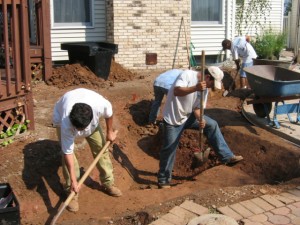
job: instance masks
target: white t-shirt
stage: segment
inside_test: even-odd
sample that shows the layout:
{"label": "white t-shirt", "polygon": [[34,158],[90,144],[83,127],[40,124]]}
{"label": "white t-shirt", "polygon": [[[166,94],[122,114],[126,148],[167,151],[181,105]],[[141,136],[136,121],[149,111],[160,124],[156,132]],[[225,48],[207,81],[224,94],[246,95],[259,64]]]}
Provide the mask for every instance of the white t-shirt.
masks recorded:
{"label": "white t-shirt", "polygon": [[237,37],[233,40],[231,50],[234,61],[240,57],[242,58],[243,63],[249,63],[253,61],[252,59],[255,58],[257,58],[257,55],[252,45],[246,41],[246,37]]}
{"label": "white t-shirt", "polygon": [[[200,108],[201,92],[194,92],[189,94],[185,96],[174,96],[174,87],[190,87],[195,86],[198,82],[197,76],[198,72],[190,70],[186,70],[182,73],[181,73],[175,82],[169,90],[163,113],[164,119],[168,124],[173,125],[182,125],[188,118],[195,108]],[[204,98],[204,107],[206,107],[207,98],[208,94],[208,88],[204,92],[205,97]]]}
{"label": "white t-shirt", "polygon": [[[84,88],[80,88],[68,92],[61,97],[56,104],[54,108],[53,117],[53,125],[61,128],[61,147],[64,154],[72,154],[74,149],[74,143],[75,137],[86,137],[92,134],[95,130],[99,124],[100,117],[108,118],[113,115],[112,107],[111,103],[99,94],[93,91]],[[83,103],[87,104],[92,107],[93,113],[93,117],[91,122],[86,129],[82,131],[78,131],[71,123],[69,116],[73,106],[76,103]]]}

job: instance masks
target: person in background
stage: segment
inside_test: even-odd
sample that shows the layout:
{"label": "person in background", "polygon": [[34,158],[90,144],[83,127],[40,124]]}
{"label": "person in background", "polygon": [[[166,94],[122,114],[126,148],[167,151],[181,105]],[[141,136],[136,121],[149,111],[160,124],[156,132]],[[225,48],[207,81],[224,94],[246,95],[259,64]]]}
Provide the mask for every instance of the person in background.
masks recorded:
{"label": "person in background", "polygon": [[[113,129],[113,112],[111,103],[99,94],[93,91],[83,88],[79,88],[65,93],[58,101],[55,105],[53,115],[53,125],[57,130],[57,134],[61,145],[62,155],[62,162],[63,174],[66,181],[64,188],[67,194],[73,191],[77,194],[75,196],[71,201],[67,208],[70,211],[75,212],[79,210],[78,198],[78,194],[80,187],[78,183],[80,176],[80,168],[76,157],[74,153],[74,142],[76,137],[85,137],[90,147],[94,158],[96,157],[105,144],[107,140],[112,141],[116,140],[116,133]],[[122,195],[122,193],[114,184],[113,167],[110,158],[108,148],[103,154],[96,165],[100,173],[100,180],[104,191],[111,196],[118,197]],[[100,117],[105,117],[106,127],[106,139],[105,141],[99,122]]]}
{"label": "person in background", "polygon": [[[222,46],[224,51],[226,50],[230,50],[232,54],[233,60],[235,61],[237,69],[240,73],[240,84],[241,88],[245,89],[249,87],[248,86],[247,77],[245,71],[243,70],[246,66],[247,67],[253,66],[253,58],[257,58],[257,55],[253,47],[249,42],[250,42],[250,37],[248,36],[244,36],[240,37],[235,37],[233,41],[226,39],[222,41]],[[242,63],[240,67],[240,59],[238,58],[242,58]]]}
{"label": "person in background", "polygon": [[183,71],[184,70],[177,69],[173,69],[165,72],[159,75],[155,80],[153,85],[154,93],[154,100],[151,106],[148,124],[151,125],[156,125],[156,121],[162,101],[164,97],[164,96],[168,94],[168,91],[177,78]]}
{"label": "person in background", "polygon": [[180,74],[170,89],[168,93],[163,113],[163,145],[160,152],[160,156],[158,176],[158,188],[171,188],[172,171],[175,162],[176,152],[180,139],[181,135],[185,129],[194,129],[199,130],[199,126],[203,129],[204,133],[207,137],[209,143],[219,156],[222,163],[227,164],[233,164],[243,160],[243,157],[234,155],[227,144],[222,134],[216,121],[205,115],[204,116],[204,120],[202,120],[200,113],[200,102],[201,94],[204,94],[204,106],[206,105],[208,93],[208,88],[213,88],[221,89],[222,87],[223,72],[217,67],[212,66],[205,70],[205,79],[203,82],[199,82],[201,77],[201,72],[186,70]]}

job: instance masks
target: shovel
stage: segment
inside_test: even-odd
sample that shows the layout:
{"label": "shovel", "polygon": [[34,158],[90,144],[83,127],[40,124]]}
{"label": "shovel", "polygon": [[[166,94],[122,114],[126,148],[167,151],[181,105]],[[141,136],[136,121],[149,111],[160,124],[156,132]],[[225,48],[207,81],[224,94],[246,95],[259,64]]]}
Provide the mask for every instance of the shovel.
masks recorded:
{"label": "shovel", "polygon": [[[203,132],[203,128],[200,127],[199,130],[199,143],[200,151],[196,151],[195,150],[194,155],[197,160],[195,167],[198,167],[202,165],[208,160],[208,157],[211,149],[209,148],[204,149],[204,141]],[[202,82],[206,79],[204,79],[205,73],[205,52],[206,51],[202,50],[202,60],[201,65],[202,63],[201,70],[201,77],[200,82]],[[202,121],[204,117],[204,103],[205,95],[204,97],[204,92],[203,90],[201,94],[200,105],[200,121]]]}
{"label": "shovel", "polygon": [[[100,151],[88,168],[87,170],[81,178],[78,183],[78,186],[81,186],[89,175],[101,157],[103,153],[104,153],[111,143],[110,141],[107,141],[103,148]],[[54,217],[52,221],[51,220],[51,225],[55,225],[56,223],[56,222],[64,210],[69,204],[72,199],[75,195],[75,193],[76,192],[72,191],[66,200],[60,207],[57,213]],[[117,134],[118,132],[116,129],[115,133]]]}

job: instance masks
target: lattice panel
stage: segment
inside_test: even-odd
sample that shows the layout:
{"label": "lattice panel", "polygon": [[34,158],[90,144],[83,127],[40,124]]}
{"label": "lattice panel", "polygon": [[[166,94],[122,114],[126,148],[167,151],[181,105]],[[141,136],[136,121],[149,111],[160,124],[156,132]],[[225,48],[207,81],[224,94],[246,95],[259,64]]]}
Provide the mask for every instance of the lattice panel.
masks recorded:
{"label": "lattice panel", "polygon": [[3,131],[5,132],[8,128],[13,126],[13,125],[17,123],[18,125],[20,122],[20,117],[23,117],[21,116],[20,115],[20,110],[23,111],[23,105],[21,108],[20,106],[18,110],[14,109],[12,109],[0,112],[0,132]]}
{"label": "lattice panel", "polygon": [[32,78],[33,82],[35,80],[39,80],[39,81],[43,79],[43,63],[32,63],[31,66],[31,70]]}

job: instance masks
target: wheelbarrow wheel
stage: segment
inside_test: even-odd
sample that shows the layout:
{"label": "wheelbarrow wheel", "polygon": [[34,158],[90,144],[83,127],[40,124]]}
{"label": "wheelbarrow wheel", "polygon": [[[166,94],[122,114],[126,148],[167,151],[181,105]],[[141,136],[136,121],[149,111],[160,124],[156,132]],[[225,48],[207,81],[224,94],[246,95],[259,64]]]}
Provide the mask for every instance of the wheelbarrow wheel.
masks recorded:
{"label": "wheelbarrow wheel", "polygon": [[[253,104],[253,107],[254,111],[258,117],[263,118],[264,118],[271,112],[272,108],[272,103],[257,103]],[[266,111],[264,106],[264,105],[266,106]]]}

